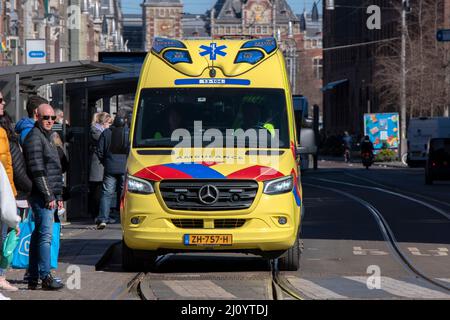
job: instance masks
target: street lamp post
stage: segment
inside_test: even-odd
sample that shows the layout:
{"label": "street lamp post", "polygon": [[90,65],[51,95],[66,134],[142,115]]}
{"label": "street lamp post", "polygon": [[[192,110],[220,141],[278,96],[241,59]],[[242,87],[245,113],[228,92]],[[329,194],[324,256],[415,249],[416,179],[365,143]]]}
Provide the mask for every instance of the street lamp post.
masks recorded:
{"label": "street lamp post", "polygon": [[406,131],[406,34],[407,30],[406,23],[406,15],[409,4],[409,0],[402,0],[402,12],[401,41],[401,78],[400,101],[400,110],[401,130],[400,153],[400,157],[407,152]]}

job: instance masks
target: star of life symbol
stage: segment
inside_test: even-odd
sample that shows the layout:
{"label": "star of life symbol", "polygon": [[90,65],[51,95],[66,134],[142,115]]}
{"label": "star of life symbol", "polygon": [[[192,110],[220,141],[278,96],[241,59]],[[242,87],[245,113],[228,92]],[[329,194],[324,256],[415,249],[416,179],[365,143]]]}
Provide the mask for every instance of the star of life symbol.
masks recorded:
{"label": "star of life symbol", "polygon": [[209,47],[208,47],[204,45],[200,46],[200,50],[201,49],[205,51],[200,52],[200,56],[203,56],[201,57],[208,55],[210,56],[210,60],[213,61],[217,60],[217,55],[223,56],[223,57],[227,55],[228,54],[222,50],[224,50],[228,47],[225,45],[219,46],[218,47],[216,43],[211,43]]}

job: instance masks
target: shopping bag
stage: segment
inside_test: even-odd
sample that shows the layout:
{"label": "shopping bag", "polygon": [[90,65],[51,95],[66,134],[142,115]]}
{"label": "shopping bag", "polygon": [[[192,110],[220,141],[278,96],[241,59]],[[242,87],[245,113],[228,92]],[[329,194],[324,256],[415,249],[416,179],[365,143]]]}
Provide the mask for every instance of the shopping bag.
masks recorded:
{"label": "shopping bag", "polygon": [[[14,252],[12,261],[11,266],[15,269],[27,269],[29,265],[29,254],[30,248],[31,236],[35,228],[35,224],[33,220],[33,216],[31,208],[30,208],[27,213],[23,220],[20,224],[21,234],[20,232],[19,243]],[[60,243],[60,231],[61,227],[59,222],[55,222],[53,225],[53,229],[51,245],[51,269],[57,269],[58,265],[58,259]]]}
{"label": "shopping bag", "polygon": [[0,268],[3,269],[7,269],[11,264],[13,258],[13,254],[17,245],[19,241],[19,239],[17,236],[16,230],[11,230],[8,234],[6,238],[3,243],[2,249],[2,253],[0,257]]}

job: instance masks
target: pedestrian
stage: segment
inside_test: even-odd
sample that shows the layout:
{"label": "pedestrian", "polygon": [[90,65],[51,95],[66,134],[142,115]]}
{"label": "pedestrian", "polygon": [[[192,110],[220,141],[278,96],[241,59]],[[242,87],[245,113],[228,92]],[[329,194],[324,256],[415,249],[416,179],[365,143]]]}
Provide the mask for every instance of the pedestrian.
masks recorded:
{"label": "pedestrian", "polygon": [[96,220],[98,230],[104,229],[108,223],[115,223],[115,220],[109,217],[111,202],[115,192],[117,191],[117,198],[119,199],[122,193],[125,178],[127,155],[129,151],[128,135],[129,130],[125,125],[124,119],[118,115],[114,120],[113,127],[104,130],[99,139],[97,154],[100,161],[104,166],[104,176],[100,201],[99,215]]}
{"label": "pedestrian", "polygon": [[350,162],[351,160],[351,151],[352,149],[353,139],[352,137],[346,130],[342,139],[344,148],[344,159],[346,163]]}
{"label": "pedestrian", "polygon": [[50,270],[51,266],[50,256],[51,248],[51,241],[53,230],[53,224],[57,210],[62,210],[64,205],[62,196],[63,190],[63,180],[61,163],[57,148],[52,142],[51,137],[52,132],[51,129],[56,118],[53,108],[47,104],[41,104],[37,110],[37,120],[34,127],[24,141],[24,152],[29,175],[32,179],[33,184],[30,199],[30,204],[34,214],[35,228],[31,236],[30,249],[29,272],[28,289],[35,290],[38,285],[38,280],[42,279],[42,288],[48,290],[58,290],[64,287],[62,283],[53,277]]}
{"label": "pedestrian", "polygon": [[[57,132],[60,137],[61,141],[63,141],[63,143],[69,142],[72,140],[73,134],[69,124],[67,120],[64,119],[64,114],[63,110],[59,109],[55,109],[55,114],[57,118],[56,118],[54,126],[52,127],[52,131]],[[64,132],[64,123],[66,127]]]}
{"label": "pedestrian", "polygon": [[90,192],[89,193],[89,209],[92,218],[96,218],[99,212],[100,197],[104,174],[104,166],[100,161],[97,154],[98,148],[98,142],[101,135],[104,130],[109,128],[112,123],[112,118],[110,114],[106,112],[95,113],[91,123],[90,133],[89,148],[91,157],[90,162],[89,185]]}
{"label": "pedestrian", "polygon": [[[19,223],[21,220],[17,213],[17,209],[13,192],[12,188],[8,181],[8,177],[5,169],[2,163],[0,161],[0,229],[3,229],[3,225],[7,228],[15,229],[18,236],[20,233]],[[6,270],[0,268],[0,290],[13,291],[17,291],[18,289],[10,284],[6,279]],[[3,246],[3,242],[6,236],[1,235],[0,240],[0,253],[2,253]],[[0,293],[0,300],[10,300],[7,298]]]}
{"label": "pedestrian", "polygon": [[18,204],[18,208],[25,209],[23,208],[28,208],[27,200],[32,188],[32,183],[27,174],[25,162],[21,146],[20,148],[19,140],[17,136],[14,131],[11,118],[6,111],[3,111],[3,115],[0,115],[0,127],[6,132],[7,142],[2,144],[4,146],[9,144],[9,151],[11,156],[13,176],[13,181],[14,187],[16,191],[16,200]]}
{"label": "pedestrian", "polygon": [[54,109],[56,117],[56,119],[52,128],[52,131],[58,133],[58,136],[59,134],[61,140],[64,141],[63,132],[63,128],[64,114],[62,110],[57,108],[55,109]]}
{"label": "pedestrian", "polygon": [[[8,178],[10,184],[13,191],[15,197],[17,193],[14,185],[13,176],[13,171],[12,158],[10,150],[8,135],[8,127],[5,125],[6,129],[0,125],[0,159],[6,171]],[[2,123],[5,122],[5,107],[6,103],[1,92],[0,93],[0,118]]]}
{"label": "pedestrian", "polygon": [[[1,177],[1,189],[5,188],[6,190],[2,193],[3,197],[0,199],[0,203],[2,207],[2,216],[9,217],[14,216],[14,220],[17,215],[17,209],[15,201],[15,197],[17,193],[14,182],[14,175],[13,158],[11,154],[10,141],[9,136],[13,137],[14,135],[12,128],[11,121],[5,110],[5,102],[2,94],[0,91],[0,163],[4,173]],[[5,275],[6,269],[0,269],[0,290],[16,291],[18,289],[13,286],[6,280]],[[7,227],[16,228],[16,225],[12,226],[13,222],[10,218],[6,223],[0,223],[0,249],[1,251],[3,241],[6,237],[8,231]],[[9,212],[13,206],[14,208],[14,213]],[[14,205],[8,204],[12,201]],[[12,190],[9,194],[8,190]],[[10,194],[13,196],[11,200]]]}
{"label": "pedestrian", "polygon": [[33,129],[35,122],[37,119],[37,113],[36,111],[39,106],[43,104],[48,104],[47,100],[39,96],[30,96],[27,102],[26,108],[28,116],[23,118],[16,123],[15,129],[16,133],[20,135],[19,141],[21,146],[23,146],[24,141],[29,132]]}

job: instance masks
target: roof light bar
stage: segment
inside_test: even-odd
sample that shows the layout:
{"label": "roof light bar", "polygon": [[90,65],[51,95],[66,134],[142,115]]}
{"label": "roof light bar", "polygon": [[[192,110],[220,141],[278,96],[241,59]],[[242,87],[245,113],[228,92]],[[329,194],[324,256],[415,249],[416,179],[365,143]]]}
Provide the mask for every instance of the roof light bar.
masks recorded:
{"label": "roof light bar", "polygon": [[248,41],[242,46],[242,49],[247,48],[258,48],[262,49],[268,54],[272,53],[273,52],[277,49],[277,42],[275,38],[266,38],[262,39],[259,39]]}
{"label": "roof light bar", "polygon": [[180,50],[175,50],[171,49],[173,50],[168,50],[164,52],[163,56],[165,60],[172,64],[183,63],[187,63],[191,64],[192,60],[190,55],[188,51]]}
{"label": "roof light bar", "polygon": [[181,48],[186,49],[186,46],[180,41],[158,37],[156,37],[153,43],[152,50],[156,52],[157,54],[161,53],[164,49],[169,48]]}
{"label": "roof light bar", "polygon": [[248,63],[253,65],[257,63],[263,59],[264,55],[261,51],[257,50],[247,50],[245,51],[239,51],[239,52],[234,63],[236,64],[239,63]]}

